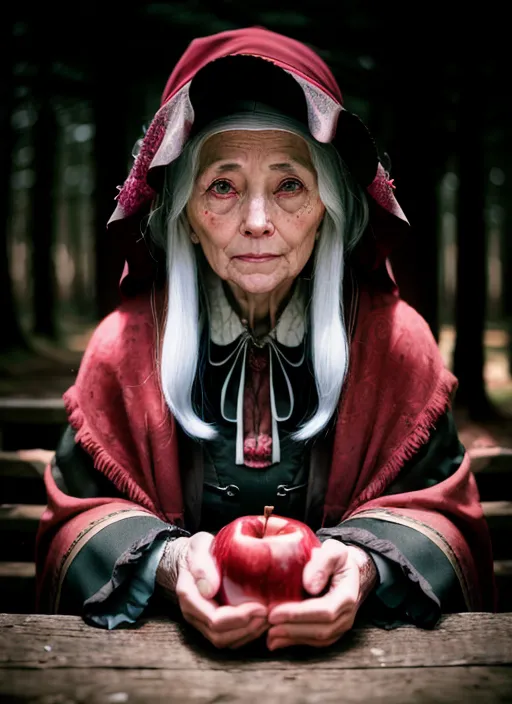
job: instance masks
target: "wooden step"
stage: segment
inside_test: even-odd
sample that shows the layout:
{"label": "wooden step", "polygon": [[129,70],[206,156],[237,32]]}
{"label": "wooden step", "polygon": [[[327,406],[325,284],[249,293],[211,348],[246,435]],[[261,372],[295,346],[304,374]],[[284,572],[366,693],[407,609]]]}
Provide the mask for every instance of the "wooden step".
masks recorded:
{"label": "wooden step", "polygon": [[67,418],[62,397],[46,398],[22,398],[0,397],[0,448],[7,451],[14,451],[24,447],[40,447],[55,448],[58,443],[67,424]]}
{"label": "wooden step", "polygon": [[34,561],[35,538],[40,519],[45,509],[45,505],[19,504],[0,504],[0,560],[9,561]]}
{"label": "wooden step", "polygon": [[35,609],[35,564],[32,562],[0,562],[0,581],[1,607],[3,612],[12,613],[33,613]]}
{"label": "wooden step", "polygon": [[16,452],[0,452],[0,495],[2,502],[8,504],[21,503],[25,504],[32,503],[42,504],[46,502],[46,493],[42,479],[45,468],[55,453],[46,450],[36,449],[34,450],[24,450]]}
{"label": "wooden step", "polygon": [[[44,510],[44,505],[20,504],[1,504],[0,509],[0,559],[17,559],[6,557],[6,553],[12,554],[13,544],[20,541],[24,543],[23,554],[26,554],[26,546],[33,543],[40,518]],[[481,503],[491,534],[495,559],[512,559],[512,501],[494,501]],[[28,559],[24,557],[20,559]]]}
{"label": "wooden step", "polygon": [[472,448],[468,451],[471,461],[471,469],[474,474],[482,501],[498,501],[503,499],[512,501],[512,449],[503,447],[485,447],[481,448]]}
{"label": "wooden step", "polygon": [[46,398],[22,398],[0,397],[0,424],[3,425],[25,424],[30,425],[61,425],[66,423],[66,414],[63,399],[60,397]]}
{"label": "wooden step", "polygon": [[482,508],[490,530],[494,558],[498,560],[508,560],[512,558],[512,501],[489,501],[487,502],[482,502]]}
{"label": "wooden step", "polygon": [[498,595],[498,611],[503,612],[512,612],[512,560],[494,561],[494,567],[496,583]]}

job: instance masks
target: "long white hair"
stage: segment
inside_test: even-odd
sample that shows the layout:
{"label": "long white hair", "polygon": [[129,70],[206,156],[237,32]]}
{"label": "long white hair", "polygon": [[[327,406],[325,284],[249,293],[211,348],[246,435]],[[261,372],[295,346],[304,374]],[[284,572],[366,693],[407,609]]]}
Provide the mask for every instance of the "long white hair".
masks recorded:
{"label": "long white hair", "polygon": [[149,220],[150,237],[167,253],[168,301],[160,364],[161,384],[166,401],[175,418],[190,436],[200,439],[213,439],[217,432],[214,426],[203,421],[194,410],[192,392],[200,358],[199,344],[204,321],[200,320],[200,289],[195,248],[190,239],[190,229],[185,211],[198,171],[200,150],[207,139],[217,133],[235,130],[282,130],[296,134],[306,140],[317,175],[319,194],[326,210],[314,252],[311,301],[309,305],[312,363],[318,398],[317,409],[291,437],[298,442],[310,439],[322,430],[336,411],[348,366],[349,348],[344,319],[343,298],[344,258],[364,232],[368,219],[368,205],[363,191],[353,180],[333,146],[317,142],[299,122],[278,114],[244,113],[215,121],[189,141],[179,158],[168,166],[163,190]]}

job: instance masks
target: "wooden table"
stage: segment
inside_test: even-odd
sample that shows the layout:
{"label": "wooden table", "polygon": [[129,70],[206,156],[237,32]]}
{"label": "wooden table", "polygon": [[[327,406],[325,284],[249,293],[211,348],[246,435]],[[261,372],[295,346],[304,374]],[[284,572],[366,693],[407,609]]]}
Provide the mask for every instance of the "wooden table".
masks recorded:
{"label": "wooden table", "polygon": [[512,702],[512,613],[500,614],[458,614],[445,617],[433,632],[406,627],[389,631],[368,627],[356,628],[334,647],[324,651],[298,650],[270,654],[261,644],[243,652],[216,651],[187,626],[165,620],[147,620],[138,626],[109,632],[87,626],[78,617],[0,614],[0,702],[36,702],[48,704],[139,702],[222,703],[249,702],[287,704],[337,702],[386,702],[409,704],[413,702]]}

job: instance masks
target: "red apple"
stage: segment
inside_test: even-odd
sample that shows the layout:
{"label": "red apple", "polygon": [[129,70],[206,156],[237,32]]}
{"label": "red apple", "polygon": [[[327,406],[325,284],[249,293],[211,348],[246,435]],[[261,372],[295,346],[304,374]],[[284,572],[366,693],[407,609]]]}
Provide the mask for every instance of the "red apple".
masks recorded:
{"label": "red apple", "polygon": [[312,549],[321,545],[320,541],[308,526],[299,521],[271,514],[272,507],[265,507],[265,515],[241,517],[223,527],[215,537],[212,546],[212,552],[221,574],[221,588],[217,597],[222,604],[236,605],[249,601],[257,601],[270,607],[279,603],[290,601],[300,601],[307,597],[302,581],[303,569],[311,556]]}

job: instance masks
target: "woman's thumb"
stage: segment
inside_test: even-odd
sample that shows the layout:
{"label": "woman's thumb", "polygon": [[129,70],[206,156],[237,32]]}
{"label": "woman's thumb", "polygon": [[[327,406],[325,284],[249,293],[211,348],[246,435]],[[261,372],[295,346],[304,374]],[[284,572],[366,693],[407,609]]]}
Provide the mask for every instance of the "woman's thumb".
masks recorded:
{"label": "woman's thumb", "polygon": [[336,567],[339,562],[340,556],[346,548],[343,543],[335,540],[328,540],[323,543],[321,547],[313,549],[311,558],[304,568],[303,575],[303,585],[306,591],[313,595],[319,594],[327,585]]}
{"label": "woman's thumb", "polygon": [[210,534],[205,532],[201,532],[194,535],[190,541],[187,558],[188,568],[194,578],[197,587],[201,595],[206,598],[213,598],[220,588],[220,574],[215,561],[211,553],[211,545],[214,537]]}

